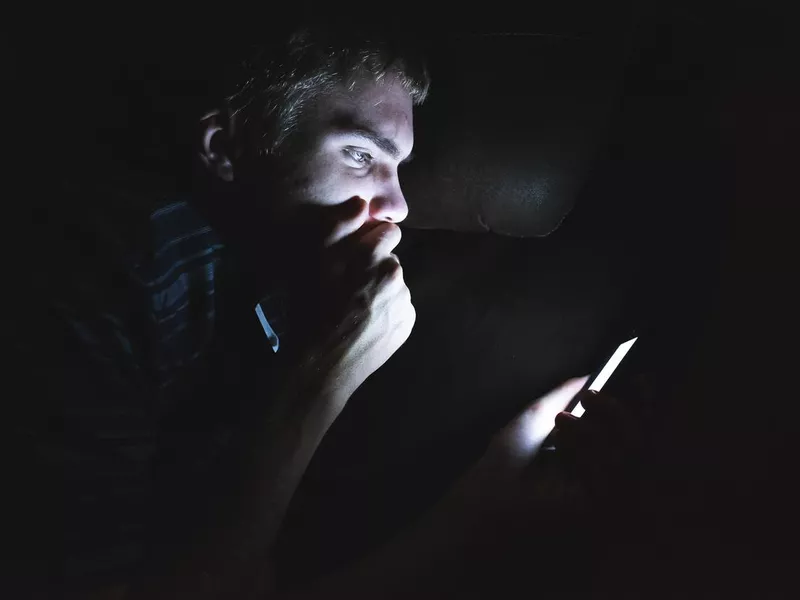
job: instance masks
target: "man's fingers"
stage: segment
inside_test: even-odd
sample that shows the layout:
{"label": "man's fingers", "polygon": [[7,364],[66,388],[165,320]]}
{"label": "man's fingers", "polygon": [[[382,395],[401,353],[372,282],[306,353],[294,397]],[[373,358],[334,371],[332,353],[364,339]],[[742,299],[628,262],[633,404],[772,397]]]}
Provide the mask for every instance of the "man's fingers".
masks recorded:
{"label": "man's fingers", "polygon": [[555,424],[557,428],[568,428],[572,426],[579,421],[579,418],[575,416],[570,413],[562,411],[556,415],[555,420]]}
{"label": "man's fingers", "polygon": [[363,199],[356,197],[344,203],[330,208],[330,212],[326,214],[324,226],[328,231],[322,235],[324,247],[328,248],[338,243],[357,232],[365,223],[369,216],[368,203]]}
{"label": "man's fingers", "polygon": [[365,236],[364,243],[367,247],[373,247],[373,254],[382,257],[392,252],[399,244],[402,238],[402,232],[399,226],[393,223],[384,223],[372,230]]}
{"label": "man's fingers", "polygon": [[291,216],[289,231],[304,231],[303,240],[315,240],[312,252],[317,252],[324,248],[328,248],[337,244],[359,230],[369,218],[368,203],[359,197],[355,197],[343,203],[329,206],[301,205],[295,208]]}
{"label": "man's fingers", "polygon": [[629,444],[638,442],[641,435],[641,425],[632,411],[625,406],[616,398],[600,392],[594,392],[588,391],[581,395],[581,401],[586,411],[582,418],[607,430],[613,435],[618,436]]}
{"label": "man's fingers", "polygon": [[499,432],[494,441],[495,451],[503,454],[510,460],[525,464],[534,456],[554,427],[556,415],[566,407],[574,396],[585,384],[587,377],[569,380],[554,390],[530,404],[527,408],[510,422],[504,429]]}
{"label": "man's fingers", "polygon": [[584,482],[595,493],[604,493],[621,468],[624,457],[624,450],[615,443],[612,435],[605,429],[597,424],[586,422],[584,416],[574,422],[563,418],[559,419],[560,426],[557,433],[556,448],[578,471]]}
{"label": "man's fingers", "polygon": [[583,393],[580,399],[586,411],[579,420],[565,413],[556,418],[557,427],[556,446],[565,458],[577,468],[592,491],[602,496],[619,485],[634,467],[645,442],[643,429],[635,414],[617,399],[604,393]]}
{"label": "man's fingers", "polygon": [[357,246],[356,252],[359,254],[359,260],[362,261],[362,267],[370,268],[375,266],[381,262],[390,255],[400,242],[402,238],[402,233],[399,227],[392,223],[381,223],[368,231],[359,239],[354,241]]}
{"label": "man's fingers", "polygon": [[383,280],[393,280],[398,279],[398,276],[403,273],[399,258],[394,254],[390,254],[376,265],[379,277]]}
{"label": "man's fingers", "polygon": [[379,276],[383,274],[384,267],[390,270],[396,270],[397,265],[392,266],[390,262],[399,262],[396,256],[392,255],[392,250],[399,244],[402,235],[398,226],[391,223],[383,222],[379,223],[367,223],[359,230],[335,246],[327,250],[328,271],[335,278],[342,278],[352,286],[363,285],[372,275],[371,270],[381,265]]}

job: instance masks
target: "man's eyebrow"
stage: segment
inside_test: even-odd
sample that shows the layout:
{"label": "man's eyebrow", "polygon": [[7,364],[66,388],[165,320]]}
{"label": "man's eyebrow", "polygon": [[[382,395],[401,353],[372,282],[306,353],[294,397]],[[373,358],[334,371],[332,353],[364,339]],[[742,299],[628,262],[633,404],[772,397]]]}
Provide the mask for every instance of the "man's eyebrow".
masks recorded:
{"label": "man's eyebrow", "polygon": [[381,150],[395,160],[400,156],[400,152],[396,144],[391,140],[370,129],[358,127],[359,128],[350,128],[343,131],[345,133],[368,140]]}
{"label": "man's eyebrow", "polygon": [[[395,160],[400,157],[400,151],[396,144],[390,139],[382,135],[368,126],[356,123],[348,118],[339,118],[334,123],[337,130],[342,133],[359,137],[371,142],[382,151]],[[404,163],[409,161],[411,156],[401,161]]]}

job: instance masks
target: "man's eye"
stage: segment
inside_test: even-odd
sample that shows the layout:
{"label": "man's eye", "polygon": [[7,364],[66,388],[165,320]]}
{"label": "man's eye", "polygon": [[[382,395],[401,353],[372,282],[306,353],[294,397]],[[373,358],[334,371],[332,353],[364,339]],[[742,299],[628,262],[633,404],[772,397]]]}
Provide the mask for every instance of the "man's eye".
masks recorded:
{"label": "man's eye", "polygon": [[348,157],[361,166],[365,166],[369,165],[373,161],[373,157],[367,152],[351,148],[345,148],[345,152],[348,156]]}

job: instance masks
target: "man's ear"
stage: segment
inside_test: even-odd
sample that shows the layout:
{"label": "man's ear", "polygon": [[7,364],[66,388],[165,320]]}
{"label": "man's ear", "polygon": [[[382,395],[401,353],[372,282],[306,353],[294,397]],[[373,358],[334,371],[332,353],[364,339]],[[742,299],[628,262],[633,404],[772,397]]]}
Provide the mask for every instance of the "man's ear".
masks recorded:
{"label": "man's ear", "polygon": [[234,164],[239,154],[239,147],[241,142],[238,138],[238,132],[236,128],[236,119],[228,107],[207,112],[200,120],[199,157],[211,174],[223,181],[230,182],[234,180]]}

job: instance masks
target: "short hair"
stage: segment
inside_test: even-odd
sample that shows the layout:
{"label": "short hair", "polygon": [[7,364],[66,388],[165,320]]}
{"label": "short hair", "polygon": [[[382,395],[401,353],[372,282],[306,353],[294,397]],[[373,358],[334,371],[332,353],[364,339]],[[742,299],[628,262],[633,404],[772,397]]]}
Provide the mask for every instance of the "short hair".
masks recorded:
{"label": "short hair", "polygon": [[242,65],[244,72],[237,91],[227,98],[232,114],[237,115],[245,126],[253,128],[259,153],[279,153],[300,127],[305,110],[313,99],[342,85],[349,87],[356,81],[365,77],[378,82],[389,76],[396,76],[416,107],[425,101],[430,87],[430,77],[420,51],[410,45],[401,37],[391,33],[371,31],[367,34],[356,31],[329,30],[307,27],[291,33],[285,42],[262,47]]}

